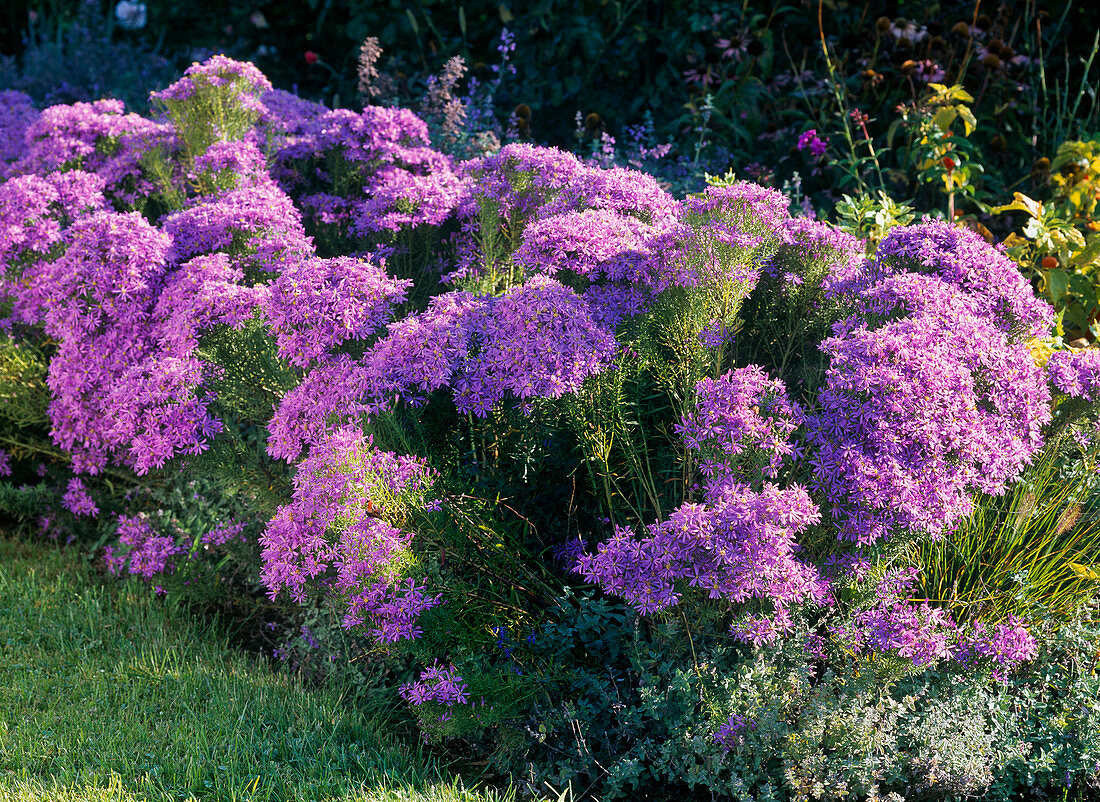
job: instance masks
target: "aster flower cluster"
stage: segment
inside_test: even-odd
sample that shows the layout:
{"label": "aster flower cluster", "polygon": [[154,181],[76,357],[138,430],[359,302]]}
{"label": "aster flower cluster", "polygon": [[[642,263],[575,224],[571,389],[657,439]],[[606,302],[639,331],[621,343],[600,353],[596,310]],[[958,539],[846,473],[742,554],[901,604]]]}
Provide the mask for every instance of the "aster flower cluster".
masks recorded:
{"label": "aster flower cluster", "polygon": [[406,109],[368,106],[359,114],[343,109],[329,111],[307,120],[297,134],[289,136],[277,153],[274,174],[284,189],[299,198],[311,224],[333,226],[362,238],[384,240],[397,231],[422,225],[439,226],[446,221],[464,194],[463,182],[454,174],[450,158],[431,148],[427,125]]}
{"label": "aster flower cluster", "polygon": [[50,407],[54,441],[74,454],[74,466],[81,471],[99,472],[113,456],[143,473],[180,454],[195,454],[205,450],[208,438],[221,430],[221,423],[207,410],[214,397],[201,386],[212,368],[195,355],[199,332],[217,323],[238,323],[250,316],[255,294],[235,283],[241,273],[228,266],[224,255],[193,260],[174,272],[169,265],[170,239],[135,213],[100,212],[75,224],[67,236],[69,247],[59,259],[44,266],[35,289],[45,308],[45,331],[59,341],[58,351],[50,365],[49,384],[54,397]]}
{"label": "aster flower cluster", "polygon": [[612,334],[593,321],[589,306],[570,289],[549,278],[537,277],[499,297],[481,297],[457,291],[434,297],[427,310],[390,324],[389,329],[359,360],[337,356],[318,365],[280,403],[270,425],[269,454],[294,460],[305,446],[323,439],[332,416],[345,420],[391,407],[397,401],[419,406],[436,390],[450,387],[458,411],[485,417],[508,397],[527,405],[540,398],[555,398],[577,390],[586,378],[609,368],[619,350]]}
{"label": "aster flower cluster", "polygon": [[744,743],[746,733],[756,729],[756,722],[740,714],[733,714],[712,734],[713,740],[728,750],[733,750]]}
{"label": "aster flower cluster", "polygon": [[827,139],[822,139],[818,134],[816,129],[808,129],[799,136],[797,143],[798,150],[802,150],[809,149],[812,156],[816,159],[821,158],[827,150],[828,144]]}
{"label": "aster flower cluster", "polygon": [[864,243],[857,238],[825,223],[805,217],[787,217],[782,224],[785,232],[775,253],[766,260],[762,269],[762,278],[770,279],[785,301],[798,308],[806,308],[815,304],[836,303],[854,291],[865,272]]}
{"label": "aster flower cluster", "polygon": [[156,148],[175,150],[171,127],[126,111],[120,100],[107,99],[93,102],[53,106],[42,111],[25,131],[26,154],[8,169],[11,175],[35,174],[44,176],[54,171],[78,168],[99,176],[109,197],[122,208],[137,208],[158,191],[158,187],[146,173],[141,163],[144,155]]}
{"label": "aster flower cluster", "polygon": [[260,97],[263,107],[260,113],[259,125],[269,139],[273,140],[281,146],[286,144],[288,138],[303,135],[315,121],[329,110],[324,105],[304,99],[293,93],[278,89],[271,89],[262,93]]}
{"label": "aster flower cluster", "polygon": [[240,266],[252,274],[272,273],[287,262],[312,254],[312,244],[305,234],[298,211],[289,197],[270,181],[266,180],[257,184],[199,197],[187,208],[168,216],[163,223],[164,231],[172,237],[172,247],[169,257],[173,263],[180,264],[195,256],[221,251],[233,251]]}
{"label": "aster flower cluster", "polygon": [[1038,644],[1016,616],[1009,616],[990,627],[981,621],[975,624],[973,632],[958,656],[964,660],[967,656],[967,648],[972,649],[974,653],[991,661],[995,666],[994,675],[1000,678],[1004,677],[1007,669],[1016,663],[1035,659],[1038,655]]}
{"label": "aster flower cluster", "polygon": [[77,170],[60,173],[52,173],[44,177],[33,175],[19,176],[0,184],[0,284],[0,296],[12,300],[12,319],[25,324],[37,324],[43,319],[45,297],[37,291],[44,262],[57,255],[62,246],[62,233],[73,223],[82,217],[106,208],[102,179],[97,176]]}
{"label": "aster flower cluster", "polygon": [[[622,168],[604,169],[587,165],[572,155],[557,149],[510,143],[497,153],[463,163],[457,172],[467,181],[468,192],[456,211],[459,229],[455,239],[455,266],[443,279],[452,282],[478,277],[511,260],[527,225],[561,215],[595,210],[606,214],[585,219],[585,224],[615,225],[618,218],[633,218],[659,232],[677,223],[678,203],[649,176]],[[534,232],[533,251],[545,253],[548,243],[546,232]],[[537,264],[542,260],[544,273],[555,271],[534,253],[525,258]],[[613,235],[604,237],[612,248]],[[565,218],[558,228],[569,225]]]}
{"label": "aster flower cluster", "polygon": [[555,398],[577,390],[586,377],[602,371],[611,363],[618,349],[613,336],[593,321],[587,305],[570,289],[551,279],[536,277],[503,296],[488,303],[471,328],[471,346],[461,367],[461,376],[454,381],[454,400],[459,410],[485,416],[508,395],[526,403],[538,398]]}
{"label": "aster flower cluster", "polygon": [[[204,403],[191,395],[195,368],[163,354],[144,325],[155,299],[155,288],[163,278],[170,240],[136,213],[99,212],[75,224],[68,234],[68,248],[60,258],[44,266],[35,290],[44,303],[46,332],[59,341],[58,353],[50,363],[49,386],[54,396],[49,409],[55,443],[73,453],[76,470],[97,472],[105,466],[111,453],[129,451],[135,468],[143,471],[177,448],[186,449],[197,447],[196,429],[205,424]],[[162,405],[174,399],[184,404],[173,413]],[[166,382],[148,369],[155,365],[164,368]],[[164,415],[175,416],[176,427],[167,427]]]}
{"label": "aster flower cluster", "polygon": [[105,559],[108,569],[115,574],[128,573],[148,580],[172,570],[175,558],[184,551],[171,536],[158,535],[145,516],[120,516],[117,523],[118,544],[121,549],[111,546],[106,548]]}
{"label": "aster flower cluster", "polygon": [[926,222],[918,225],[893,227],[880,245],[877,254],[877,271],[881,274],[896,272],[930,273],[939,277],[968,296],[975,304],[975,313],[994,324],[1012,340],[1026,340],[1046,336],[1053,325],[1053,308],[1035,294],[1014,263],[998,248],[992,247],[973,231],[943,222]]}
{"label": "aster flower cluster", "polygon": [[760,367],[753,365],[723,374],[719,379],[703,379],[695,388],[697,407],[682,420],[675,429],[688,449],[701,453],[700,470],[716,484],[738,477],[750,482],[761,475],[777,480],[783,461],[800,456],[790,437],[803,420],[802,408],[787,399],[783,382],[769,378]]}
{"label": "aster flower cluster", "polygon": [[1018,618],[1010,616],[992,626],[980,621],[970,626],[959,626],[944,609],[931,606],[927,600],[914,600],[912,596],[919,571],[915,568],[889,570],[877,583],[870,605],[857,612],[850,622],[831,626],[831,634],[848,649],[860,653],[892,654],[909,659],[917,666],[926,666],[940,660],[954,660],[965,664],[980,658],[992,666],[995,677],[1003,679],[1011,668],[1021,662],[1034,659],[1037,654],[1037,643]]}
{"label": "aster flower cluster", "polygon": [[243,540],[243,535],[245,528],[245,524],[238,521],[226,521],[216,525],[201,537],[201,542],[207,547],[219,547],[235,541]]}
{"label": "aster flower cluster", "polygon": [[797,559],[796,535],[820,521],[820,514],[803,487],[782,488],[766,482],[760,491],[735,483],[711,490],[706,504],[684,504],[663,521],[648,526],[642,539],[618,526],[613,537],[599,546],[596,554],[581,556],[576,569],[589,582],[600,584],[605,590],[623,597],[645,615],[677,604],[683,597],[678,582],[705,591],[709,598],[741,603],[751,600],[770,600],[775,612],[766,618],[769,626],[735,630],[735,635],[754,642],[774,642],[778,631],[789,628],[788,606],[805,602],[825,603],[829,590],[814,568]]}
{"label": "aster flower cluster", "polygon": [[789,218],[786,197],[778,191],[749,182],[736,182],[727,186],[708,186],[703,194],[686,199],[683,211],[694,232],[693,238],[686,245],[687,257],[695,268],[698,282],[702,285],[728,282],[740,288],[742,296],[752,290],[758,277],[759,262],[771,255],[780,244],[792,242],[785,223]]}
{"label": "aster flower cluster", "polygon": [[901,272],[878,281],[864,295],[862,311],[837,327],[837,334],[820,345],[830,360],[825,385],[818,393],[818,409],[807,416],[807,439],[814,447],[809,457],[815,472],[813,486],[831,506],[839,537],[866,545],[906,530],[939,536],[970,513],[972,492],[1001,493],[1029,462],[1042,443],[1042,427],[1051,419],[1049,390],[1025,343],[1007,338],[1006,331],[981,313],[991,309],[987,301],[936,275]]}
{"label": "aster flower cluster", "polygon": [[455,704],[467,704],[469,700],[469,690],[466,683],[453,667],[434,665],[423,670],[418,680],[401,686],[400,695],[411,704],[418,706],[432,701],[452,708]]}
{"label": "aster flower cluster", "polygon": [[779,633],[790,628],[789,605],[810,601],[821,605],[829,599],[829,587],[813,567],[797,559],[797,534],[820,522],[820,513],[804,488],[797,485],[785,489],[767,482],[755,489],[739,482],[738,463],[745,459],[745,452],[760,452],[753,459],[777,470],[782,460],[793,453],[787,439],[796,427],[801,412],[787,400],[782,382],[769,379],[759,368],[752,366],[724,375],[720,381],[704,380],[697,388],[699,404],[677,427],[689,449],[711,452],[701,470],[711,475],[703,504],[685,503],[664,521],[649,525],[641,539],[628,530],[617,526],[614,537],[577,561],[577,570],[588,580],[628,600],[644,615],[678,603],[683,595],[677,583],[705,590],[710,598],[740,603],[755,599],[771,601],[773,613],[753,618],[735,628],[734,634],[750,642],[774,642]]}
{"label": "aster flower cluster", "polygon": [[[237,61],[223,55],[216,55],[201,63],[196,62],[187,68],[181,78],[165,89],[151,93],[151,100],[160,102],[172,108],[174,104],[180,104],[193,99],[198,95],[211,99],[216,98],[222,108],[237,106],[260,113],[263,109],[258,97],[272,90],[272,86],[264,74],[250,63]],[[223,91],[204,92],[207,87]]]}
{"label": "aster flower cluster", "polygon": [[62,499],[62,506],[75,515],[95,517],[99,511],[94,501],[88,493],[80,477],[74,477],[68,483],[66,492]]}
{"label": "aster flower cluster", "polygon": [[280,507],[261,538],[263,549],[263,580],[273,598],[285,591],[295,600],[304,602],[309,584],[329,575],[333,592],[343,595],[347,600],[346,627],[358,626],[369,619],[373,636],[385,643],[419,636],[418,615],[440,603],[440,597],[427,594],[424,587],[402,576],[399,563],[408,559],[412,534],[398,529],[386,520],[411,506],[431,506],[426,497],[434,475],[423,461],[376,450],[370,437],[355,429],[343,428],[312,448],[297,468],[292,503]]}
{"label": "aster flower cluster", "polygon": [[925,601],[915,602],[911,597],[918,573],[916,568],[890,570],[876,586],[873,602],[867,609],[856,613],[851,623],[835,626],[831,634],[857,653],[864,650],[879,653],[893,653],[912,660],[915,666],[923,666],[952,656],[952,645],[958,637],[957,627],[950,614],[941,608],[932,607]]}
{"label": "aster flower cluster", "polygon": [[209,192],[270,183],[265,156],[255,144],[249,141],[231,140],[223,140],[212,143],[203,153],[196,156],[192,163],[189,178],[195,185],[209,187]]}
{"label": "aster flower cluster", "polygon": [[350,340],[366,340],[389,319],[395,306],[404,300],[412,281],[394,279],[385,272],[385,259],[355,259],[348,257],[325,259],[311,257],[291,262],[271,284],[263,308],[271,332],[276,335],[280,354],[292,364],[304,367],[321,358],[334,348]]}
{"label": "aster flower cluster", "polygon": [[1093,401],[1100,400],[1100,349],[1089,348],[1079,350],[1054,352],[1047,363],[1046,369],[1052,384],[1058,391],[1068,396]]}

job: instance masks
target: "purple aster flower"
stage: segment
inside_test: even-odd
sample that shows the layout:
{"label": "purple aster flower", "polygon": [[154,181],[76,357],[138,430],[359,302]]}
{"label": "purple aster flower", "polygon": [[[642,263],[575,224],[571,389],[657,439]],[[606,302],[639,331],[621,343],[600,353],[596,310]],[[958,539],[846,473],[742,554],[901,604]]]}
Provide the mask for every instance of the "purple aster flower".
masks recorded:
{"label": "purple aster flower", "polygon": [[99,511],[80,478],[74,477],[68,483],[67,490],[62,499],[62,505],[74,515],[96,517]]}
{"label": "purple aster flower", "polygon": [[445,667],[437,664],[422,671],[418,681],[402,685],[399,691],[401,697],[416,707],[428,702],[433,702],[451,707],[457,704],[469,704],[468,686],[453,667]]}
{"label": "purple aster flower", "polygon": [[1058,391],[1068,396],[1093,401],[1100,400],[1100,348],[1087,348],[1079,350],[1057,351],[1051,355],[1046,367],[1050,381]]}
{"label": "purple aster flower", "polygon": [[371,632],[381,643],[413,638],[422,634],[416,620],[425,611],[441,603],[440,596],[427,594],[425,587],[410,578],[401,578],[395,566],[407,553],[413,535],[390,525],[385,518],[392,505],[432,506],[426,495],[435,476],[424,461],[374,449],[371,438],[354,429],[345,427],[313,447],[299,466],[294,480],[293,500],[279,509],[262,536],[263,580],[273,598],[283,590],[300,603],[323,576],[329,578],[322,584],[344,599],[347,607],[343,625],[349,628],[369,623]]}

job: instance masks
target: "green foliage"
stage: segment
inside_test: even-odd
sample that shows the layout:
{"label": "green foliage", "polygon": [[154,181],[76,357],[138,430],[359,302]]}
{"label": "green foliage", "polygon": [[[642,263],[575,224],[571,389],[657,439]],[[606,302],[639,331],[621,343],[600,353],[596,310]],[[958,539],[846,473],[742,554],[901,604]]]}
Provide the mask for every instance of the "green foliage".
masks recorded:
{"label": "green foliage", "polygon": [[[670,796],[686,796],[704,789],[723,798],[793,800],[890,798],[1015,799],[1028,788],[1065,786],[1095,787],[1100,729],[1094,623],[1067,624],[1050,632],[1042,657],[1000,683],[983,674],[904,670],[892,660],[830,654],[825,662],[807,661],[799,648],[757,653],[696,633],[689,647],[687,620],[673,614],[642,622],[634,614],[585,595],[566,598],[538,639],[542,654],[574,655],[573,668],[554,682],[545,682],[533,715],[522,724],[531,737],[511,743],[503,735],[495,759],[528,783],[562,787],[568,782],[578,796],[600,787],[600,799],[624,798],[660,788]],[[746,723],[725,748],[712,740],[713,732],[733,713]]]}
{"label": "green foliage", "polygon": [[1050,617],[1067,621],[1096,596],[1098,577],[1088,567],[1100,562],[1100,525],[1097,521],[1095,455],[1078,453],[1069,435],[1054,438],[1014,486],[1004,496],[977,495],[973,514],[953,533],[937,542],[928,542],[916,545],[916,558],[922,570],[921,584],[923,595],[939,604],[948,605],[959,619],[999,620],[1009,615],[1036,622]]}
{"label": "green foliage", "polygon": [[914,791],[929,787],[938,777],[943,790],[960,794],[965,783],[988,800],[1016,800],[1025,789],[1068,788],[1070,800],[1094,796],[1100,780],[1097,769],[1100,752],[1100,680],[1097,675],[1096,622],[1094,613],[1081,622],[1052,626],[1044,635],[1040,656],[1000,683],[978,677],[962,678],[929,671],[902,684],[904,691],[920,699],[917,712],[903,724],[900,747],[912,757]]}
{"label": "green foliage", "polygon": [[[162,98],[155,101],[170,120],[182,147],[185,168],[217,141],[243,139],[253,128],[261,115],[256,104],[245,104],[240,101],[243,94],[258,95],[259,91],[250,85],[246,79],[234,74],[222,74],[214,80],[204,75],[196,75],[189,78],[193,86],[191,93],[184,99]],[[219,189],[209,173],[195,176],[197,183],[196,190],[201,194],[211,193]]]}
{"label": "green foliage", "polygon": [[55,489],[42,485],[16,485],[7,481],[0,481],[0,512],[22,519],[26,519],[45,512],[56,498]]}
{"label": "green foliage", "polygon": [[1008,252],[1061,314],[1062,325],[1069,339],[1095,340],[1098,334],[1097,319],[1100,315],[1100,223],[1096,214],[1098,194],[1100,190],[1100,141],[1072,141],[1062,143],[1050,167],[1053,172],[1049,199],[1041,203],[1017,191],[1013,202],[993,209],[994,213],[1023,212],[1026,216],[1021,236],[1013,232],[1005,241]]}
{"label": "green foliage", "polygon": [[[953,220],[955,216],[956,193],[974,199],[976,192],[975,177],[985,169],[976,161],[977,149],[968,138],[978,123],[968,104],[975,99],[959,85],[949,87],[931,82],[929,86],[930,93],[912,111],[904,109],[900,120],[909,130],[909,154],[921,182],[934,185],[947,195],[947,219]],[[961,137],[956,131],[962,127]]]}
{"label": "green foliage", "polygon": [[258,319],[251,319],[240,330],[223,324],[215,327],[201,338],[199,353],[203,359],[222,368],[208,378],[209,386],[218,398],[212,410],[221,418],[224,428],[223,433],[213,440],[209,449],[190,462],[188,469],[194,476],[216,476],[229,493],[246,494],[259,509],[270,515],[290,493],[290,468],[283,462],[272,459],[266,452],[266,424],[277,401],[298,383],[298,378],[290,367],[277,355],[275,343],[266,333],[264,324]]}
{"label": "green foliage", "polygon": [[908,203],[896,201],[881,190],[875,195],[864,195],[853,197],[845,194],[835,207],[837,227],[841,230],[858,237],[866,242],[868,256],[872,256],[880,243],[890,229],[898,225],[906,225],[912,222],[915,216],[913,209]]}
{"label": "green foliage", "polygon": [[46,347],[28,338],[14,338],[4,333],[0,338],[0,417],[15,428],[40,427],[48,421],[47,409],[50,401],[50,393],[47,383],[48,359]]}

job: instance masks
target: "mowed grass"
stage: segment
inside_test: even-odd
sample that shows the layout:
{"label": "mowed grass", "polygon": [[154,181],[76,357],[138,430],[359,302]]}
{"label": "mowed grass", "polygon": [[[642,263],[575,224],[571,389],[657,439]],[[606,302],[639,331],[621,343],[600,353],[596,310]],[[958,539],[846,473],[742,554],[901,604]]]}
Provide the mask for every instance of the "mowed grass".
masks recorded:
{"label": "mowed grass", "polygon": [[[153,598],[149,589],[135,583],[104,583],[70,550],[0,537],[0,800],[56,800],[60,802],[155,800],[305,800],[443,802],[496,802],[514,795],[468,790],[416,747],[395,741],[384,732],[378,718],[345,702],[336,691],[313,688],[273,671],[257,658],[230,648],[197,623]],[[379,712],[394,702],[380,699]]]}

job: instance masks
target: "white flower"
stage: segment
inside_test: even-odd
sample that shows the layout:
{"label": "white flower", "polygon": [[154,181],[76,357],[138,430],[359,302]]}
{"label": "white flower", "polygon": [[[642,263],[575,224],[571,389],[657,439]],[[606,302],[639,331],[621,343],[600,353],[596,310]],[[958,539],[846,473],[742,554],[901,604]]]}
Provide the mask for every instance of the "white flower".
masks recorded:
{"label": "white flower", "polygon": [[120,0],[115,7],[115,16],[120,26],[127,29],[134,30],[141,29],[146,25],[147,19],[147,8],[145,3],[137,2],[131,2],[131,0]]}

